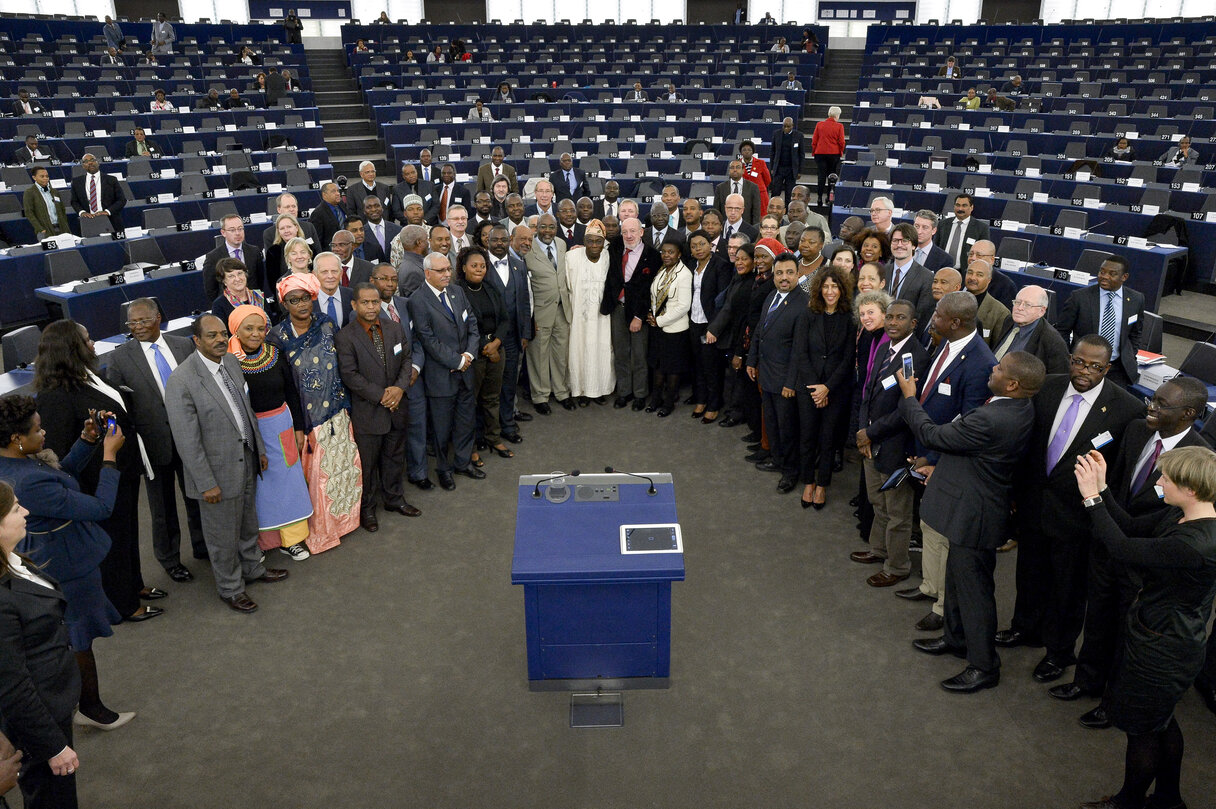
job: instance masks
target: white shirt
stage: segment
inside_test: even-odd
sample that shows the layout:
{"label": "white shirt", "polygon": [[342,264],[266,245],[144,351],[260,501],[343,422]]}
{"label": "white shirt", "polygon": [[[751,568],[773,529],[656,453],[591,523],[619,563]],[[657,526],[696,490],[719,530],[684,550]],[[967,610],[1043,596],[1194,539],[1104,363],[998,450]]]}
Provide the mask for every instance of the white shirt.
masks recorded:
{"label": "white shirt", "polygon": [[334,306],[338,321],[337,325],[339,329],[347,323],[347,315],[339,291],[335,289],[334,294],[330,295],[323,290],[319,289],[317,295],[317,302],[322,314],[328,314],[328,303],[331,298],[334,300]]}
{"label": "white shirt", "polygon": [[[228,386],[225,382],[222,374],[226,375],[233,385],[239,387],[244,385],[243,377],[238,380],[229,375],[221,363],[214,362],[208,359],[200,351],[199,356],[210,374],[211,374],[230,408],[233,417],[237,425],[245,424],[245,429],[238,427],[238,432],[244,434],[246,430],[253,430],[252,425],[250,425],[240,404],[233,399]],[[249,435],[249,440],[254,441],[253,436]]]}
{"label": "white shirt", "polygon": [[504,256],[500,259],[491,255],[491,261],[494,269],[501,281],[504,288],[509,286],[510,269],[508,256]]}
{"label": "white shirt", "polygon": [[692,322],[698,324],[707,324],[708,321],[701,303],[700,293],[703,280],[705,275],[708,270],[709,263],[707,262],[706,269],[699,272],[692,270],[692,296],[690,316]]}
{"label": "white shirt", "polygon": [[1065,391],[1052,423],[1048,436],[1048,449],[1054,441],[1054,437],[1067,412],[1073,404],[1073,396],[1079,394],[1083,397],[1064,445],[1065,449],[1071,445],[1105,383],[1104,379],[1088,391],[1083,393],[1076,390],[1070,382]]}
{"label": "white shirt", "polygon": [[150,368],[163,398],[164,394],[164,386],[152,347],[154,345],[158,346],[162,355],[172,371],[177,369],[178,362],[167,345],[163,333],[158,336],[157,341],[140,343],[145,360]]}

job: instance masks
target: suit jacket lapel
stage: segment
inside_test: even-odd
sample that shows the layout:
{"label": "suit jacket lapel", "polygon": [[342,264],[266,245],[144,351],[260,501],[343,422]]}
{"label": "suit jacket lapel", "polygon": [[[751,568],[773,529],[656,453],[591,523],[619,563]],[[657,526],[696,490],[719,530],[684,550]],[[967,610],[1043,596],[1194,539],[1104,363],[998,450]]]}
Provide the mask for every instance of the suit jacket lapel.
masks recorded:
{"label": "suit jacket lapel", "polygon": [[[52,589],[36,584],[25,579],[14,575],[9,578],[11,589],[40,597],[56,599],[62,601],[66,601],[66,598],[58,588]],[[40,572],[37,575],[41,576],[50,582],[55,583],[54,579]]]}
{"label": "suit jacket lapel", "polygon": [[148,364],[142,343],[136,340],[132,340],[127,344],[133,347],[129,351],[131,360],[135,365],[138,372],[144,379],[146,383],[151,386],[153,390],[160,390],[160,382],[153,373],[151,368]]}
{"label": "suit jacket lapel", "polygon": [[[224,392],[220,390],[219,383],[209,371],[200,354],[194,371],[200,378],[203,387],[212,397],[237,431],[242,435],[242,430],[233,413],[230,405]],[[241,406],[238,401],[237,406]]]}

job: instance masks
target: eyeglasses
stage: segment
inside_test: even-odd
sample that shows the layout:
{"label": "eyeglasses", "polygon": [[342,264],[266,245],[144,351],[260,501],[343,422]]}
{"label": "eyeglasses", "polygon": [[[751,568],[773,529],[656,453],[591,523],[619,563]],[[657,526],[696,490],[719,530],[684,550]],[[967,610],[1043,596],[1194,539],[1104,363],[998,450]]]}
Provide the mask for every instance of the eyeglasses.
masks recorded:
{"label": "eyeglasses", "polygon": [[233,233],[243,231],[244,229],[243,225],[233,227],[227,227],[222,229],[223,232]]}
{"label": "eyeglasses", "polygon": [[373,276],[370,280],[374,282],[382,282],[393,281],[397,280],[395,276]]}
{"label": "eyeglasses", "polygon": [[1026,309],[1041,308],[1045,308],[1045,306],[1040,304],[1031,303],[1021,300],[1015,300],[1013,302],[1013,308],[1022,308]]}
{"label": "eyeglasses", "polygon": [[893,238],[889,241],[892,245],[899,244],[911,244],[910,240],[900,237],[902,238]]}
{"label": "eyeglasses", "polygon": [[131,328],[137,328],[151,325],[156,322],[157,322],[158,318],[143,318],[135,320],[130,320],[126,321],[126,325]]}
{"label": "eyeglasses", "polygon": [[1109,366],[1109,362],[1105,363],[1088,363],[1075,355],[1070,358],[1070,364],[1074,367],[1081,369],[1087,369],[1097,373],[1103,373]]}
{"label": "eyeglasses", "polygon": [[331,247],[336,247],[353,245],[353,240],[349,241],[335,241],[331,242]]}
{"label": "eyeglasses", "polygon": [[1143,400],[1146,407],[1152,410],[1170,410],[1181,409],[1184,405],[1172,405],[1163,403],[1155,397],[1144,397]]}

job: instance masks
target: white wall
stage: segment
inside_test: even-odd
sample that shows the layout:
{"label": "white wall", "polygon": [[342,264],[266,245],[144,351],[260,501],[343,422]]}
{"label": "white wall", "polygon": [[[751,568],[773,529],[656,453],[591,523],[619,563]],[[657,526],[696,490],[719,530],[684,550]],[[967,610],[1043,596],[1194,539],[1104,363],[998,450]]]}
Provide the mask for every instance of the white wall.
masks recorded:
{"label": "white wall", "polygon": [[1205,16],[1213,12],[1212,0],[1042,0],[1041,16],[1047,23],[1058,22],[1064,19],[1106,19],[1120,17],[1132,19],[1145,17],[1156,18]]}
{"label": "white wall", "polygon": [[390,19],[394,22],[402,19],[414,24],[423,18],[423,0],[352,0],[351,5],[353,18],[365,24],[369,23],[378,18],[381,12],[386,10]]}
{"label": "white wall", "polygon": [[62,14],[82,16],[96,16],[100,21],[107,14],[114,16],[114,0],[32,0],[0,0],[0,12],[11,12],[26,15],[31,13],[47,15],[52,14]]}
{"label": "white wall", "polygon": [[589,18],[598,24],[609,19],[621,22],[632,18],[643,24],[657,18],[665,23],[686,19],[686,0],[570,0],[486,0],[487,19],[498,19],[507,24],[519,18],[529,23],[540,20],[553,22],[564,19],[577,23]]}

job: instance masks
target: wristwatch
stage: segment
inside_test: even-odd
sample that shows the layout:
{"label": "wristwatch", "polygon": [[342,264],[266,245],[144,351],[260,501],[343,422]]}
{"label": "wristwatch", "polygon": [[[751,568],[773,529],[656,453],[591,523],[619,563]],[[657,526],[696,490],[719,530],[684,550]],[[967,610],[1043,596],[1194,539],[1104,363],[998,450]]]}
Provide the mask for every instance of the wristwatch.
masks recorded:
{"label": "wristwatch", "polygon": [[1088,497],[1083,499],[1083,506],[1088,509],[1096,506],[1102,503],[1102,497],[1100,493],[1098,496]]}

